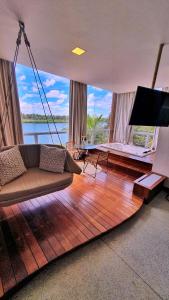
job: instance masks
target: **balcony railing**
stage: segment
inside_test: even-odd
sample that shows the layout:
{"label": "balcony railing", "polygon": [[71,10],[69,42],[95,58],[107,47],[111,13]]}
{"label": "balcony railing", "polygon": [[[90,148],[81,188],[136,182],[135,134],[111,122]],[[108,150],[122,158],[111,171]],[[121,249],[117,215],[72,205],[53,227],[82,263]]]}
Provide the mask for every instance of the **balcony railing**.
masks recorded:
{"label": "balcony railing", "polygon": [[[56,144],[59,143],[59,139],[58,139],[56,131],[46,132],[47,131],[43,132],[28,132],[24,133],[24,139],[25,143],[36,143],[34,144],[43,143],[52,143],[52,140],[50,135],[52,134],[53,139]],[[88,143],[94,144],[98,144],[107,143],[109,139],[109,129],[102,129],[98,128],[100,129],[88,129],[87,134],[87,139]],[[153,141],[154,135],[154,133],[147,132],[133,131],[132,134],[131,141],[132,141],[134,145],[146,147],[151,147]],[[63,145],[64,144],[68,141],[68,132],[66,131],[58,131],[60,137]]]}
{"label": "balcony railing", "polygon": [[[43,143],[52,143],[51,134],[55,143],[59,143],[59,142],[56,131],[51,131],[51,133],[46,131],[44,132],[25,132],[24,135],[24,139],[25,143],[36,143],[34,144]],[[108,142],[109,136],[109,129],[97,129],[93,130],[88,130],[87,133],[87,141],[90,143],[95,144],[99,144]],[[58,131],[60,137],[63,144],[65,144],[68,140],[68,132],[66,131]]]}
{"label": "balcony railing", "polygon": [[98,144],[107,143],[109,139],[109,134],[110,130],[108,129],[102,128],[99,128],[95,129],[88,129],[87,132],[87,141],[92,144]]}
{"label": "balcony railing", "polygon": [[[29,140],[28,142],[27,137],[33,137],[33,142],[30,140],[31,143],[35,143],[36,144],[41,143],[40,138],[40,137],[44,137],[43,138],[44,143],[52,143],[51,134],[52,134],[53,139],[57,144],[59,141],[56,131],[46,132],[46,131],[44,132],[28,132],[24,133],[24,141],[29,143]],[[68,138],[68,132],[66,131],[58,131],[58,133],[61,138],[62,143],[65,144],[67,142]],[[62,138],[63,136],[64,134],[64,138]]]}

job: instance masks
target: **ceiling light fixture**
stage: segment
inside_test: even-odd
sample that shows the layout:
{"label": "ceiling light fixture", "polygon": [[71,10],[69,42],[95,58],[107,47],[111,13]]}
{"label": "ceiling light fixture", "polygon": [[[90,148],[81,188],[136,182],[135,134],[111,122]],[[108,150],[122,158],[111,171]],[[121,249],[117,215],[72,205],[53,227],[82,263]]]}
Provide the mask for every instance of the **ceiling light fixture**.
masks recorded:
{"label": "ceiling light fixture", "polygon": [[81,48],[77,47],[73,49],[72,52],[72,53],[80,56],[81,55],[85,53],[87,51]]}

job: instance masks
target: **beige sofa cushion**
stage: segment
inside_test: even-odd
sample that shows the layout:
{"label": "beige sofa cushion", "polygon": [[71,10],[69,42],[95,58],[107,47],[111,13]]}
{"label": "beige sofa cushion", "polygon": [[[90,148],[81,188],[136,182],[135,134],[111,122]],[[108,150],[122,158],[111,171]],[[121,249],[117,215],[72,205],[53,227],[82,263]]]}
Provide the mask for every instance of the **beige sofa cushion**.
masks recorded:
{"label": "beige sofa cushion", "polygon": [[65,149],[61,149],[54,147],[50,147],[45,145],[41,145],[40,154],[40,162],[39,167],[40,169],[52,172],[58,173],[62,173],[64,172],[64,168],[66,156],[66,151]]}
{"label": "beige sofa cushion", "polygon": [[60,190],[69,186],[72,182],[73,178],[73,174],[68,172],[64,172],[63,174],[58,174],[41,170],[38,168],[30,168],[20,177],[2,187],[0,194],[0,206],[4,205],[3,206],[19,202],[19,201],[23,201],[31,199],[50,193]]}
{"label": "beige sofa cushion", "polygon": [[26,170],[26,169],[22,158],[19,150],[17,146],[14,147],[10,149],[2,152],[0,152],[0,185],[2,186],[18,177],[27,171]]}

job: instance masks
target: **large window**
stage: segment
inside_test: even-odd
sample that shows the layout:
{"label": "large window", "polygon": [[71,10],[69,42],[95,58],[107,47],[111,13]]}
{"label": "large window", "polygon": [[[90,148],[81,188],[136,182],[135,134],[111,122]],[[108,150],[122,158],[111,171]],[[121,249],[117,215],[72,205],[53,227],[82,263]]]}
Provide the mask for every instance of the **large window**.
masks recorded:
{"label": "large window", "polygon": [[91,86],[88,86],[88,97],[87,112],[88,116],[87,119],[87,138],[89,143],[95,144],[99,144],[103,143],[108,142],[109,134],[109,122],[111,110],[112,96],[112,92],[95,87]]}
{"label": "large window", "polygon": [[[23,65],[17,64],[16,71],[16,76],[19,96],[21,112],[22,116],[22,122],[24,138],[24,143],[51,143],[52,139],[49,132],[56,132],[56,129],[52,121],[49,110],[44,98],[43,99],[45,109],[49,124],[47,123],[45,115],[41,101],[39,95],[38,90],[33,73],[32,69]],[[67,143],[68,137],[68,123],[69,101],[68,97],[69,93],[69,80],[58,76],[41,71],[39,71],[50,107],[53,115],[58,132],[60,132],[60,137],[63,144]],[[59,143],[58,137],[55,133],[52,136],[55,143]],[[40,85],[39,84],[40,92],[42,92]]]}

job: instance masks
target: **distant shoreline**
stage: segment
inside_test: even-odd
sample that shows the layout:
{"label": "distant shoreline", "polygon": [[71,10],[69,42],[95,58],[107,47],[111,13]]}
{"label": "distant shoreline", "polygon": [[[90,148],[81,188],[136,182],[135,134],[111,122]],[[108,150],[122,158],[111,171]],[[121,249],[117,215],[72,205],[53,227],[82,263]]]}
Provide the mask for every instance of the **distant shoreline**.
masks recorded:
{"label": "distant shoreline", "polygon": [[[22,123],[39,123],[37,124],[46,123],[53,123],[53,119],[52,121],[51,119],[47,121],[48,120],[40,120],[26,119],[22,119]],[[54,120],[54,123],[68,123],[68,121],[62,120]]]}

